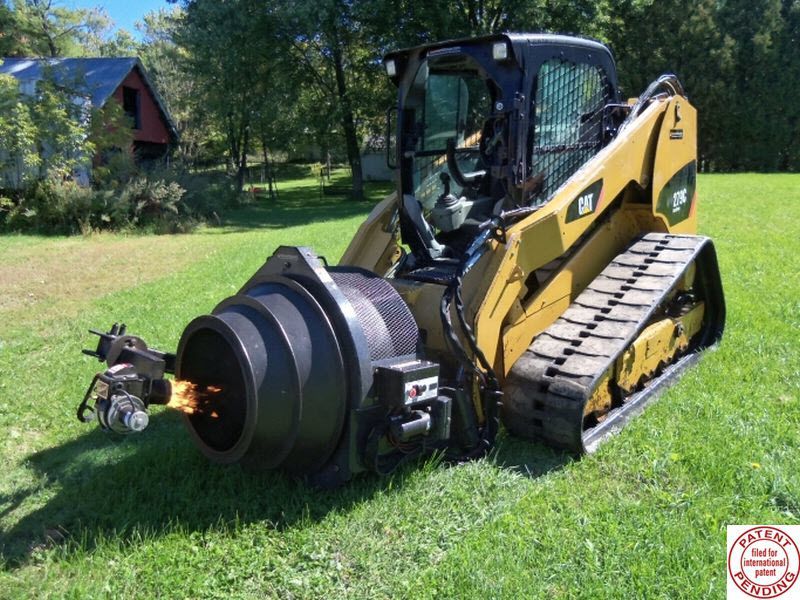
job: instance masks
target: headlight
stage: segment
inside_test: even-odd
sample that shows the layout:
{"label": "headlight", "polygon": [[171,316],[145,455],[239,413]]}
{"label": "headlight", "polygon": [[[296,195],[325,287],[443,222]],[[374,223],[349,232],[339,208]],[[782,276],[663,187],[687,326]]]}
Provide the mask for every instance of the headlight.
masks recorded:
{"label": "headlight", "polygon": [[508,47],[507,42],[498,42],[493,44],[492,51],[493,58],[497,61],[507,60],[509,56]]}

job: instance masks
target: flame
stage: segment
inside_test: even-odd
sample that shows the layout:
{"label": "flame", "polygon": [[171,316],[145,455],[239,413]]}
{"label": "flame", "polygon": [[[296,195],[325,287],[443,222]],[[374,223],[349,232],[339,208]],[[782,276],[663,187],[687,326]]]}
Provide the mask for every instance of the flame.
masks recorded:
{"label": "flame", "polygon": [[[205,413],[222,389],[219,387],[211,385],[202,386],[185,380],[174,380],[171,385],[172,393],[167,406],[181,411],[187,414],[194,414]],[[209,416],[215,419],[220,415],[212,409]]]}

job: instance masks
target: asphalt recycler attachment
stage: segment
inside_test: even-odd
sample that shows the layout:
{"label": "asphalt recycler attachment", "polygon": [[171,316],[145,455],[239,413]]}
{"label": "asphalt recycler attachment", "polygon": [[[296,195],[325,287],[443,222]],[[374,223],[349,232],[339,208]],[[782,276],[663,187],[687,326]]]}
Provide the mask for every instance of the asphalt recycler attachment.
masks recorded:
{"label": "asphalt recycler attachment", "polygon": [[[410,457],[445,446],[450,436],[450,398],[439,393],[439,365],[419,356],[419,329],[408,307],[390,283],[368,271],[349,267],[328,267],[307,248],[280,247],[236,294],[224,300],[208,315],[197,317],[185,327],[175,356],[148,348],[143,341],[116,326],[101,336],[97,351],[86,352],[108,363],[108,370],[96,376],[79,410],[81,420],[91,420],[93,410],[101,426],[117,432],[140,431],[146,427],[150,404],[165,404],[183,411],[187,429],[200,451],[216,463],[242,462],[264,469],[279,468],[294,474],[308,475],[321,484],[335,484],[362,470],[388,471]],[[174,372],[174,381],[164,378]]]}

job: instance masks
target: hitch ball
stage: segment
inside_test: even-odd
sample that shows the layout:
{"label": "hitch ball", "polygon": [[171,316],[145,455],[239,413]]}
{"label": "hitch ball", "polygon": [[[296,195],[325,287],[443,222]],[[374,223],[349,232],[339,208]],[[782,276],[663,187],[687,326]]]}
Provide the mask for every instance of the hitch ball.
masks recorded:
{"label": "hitch ball", "polygon": [[118,394],[105,401],[108,406],[98,412],[98,417],[104,427],[119,433],[137,433],[143,431],[149,425],[149,417],[143,402],[139,398],[126,394]]}

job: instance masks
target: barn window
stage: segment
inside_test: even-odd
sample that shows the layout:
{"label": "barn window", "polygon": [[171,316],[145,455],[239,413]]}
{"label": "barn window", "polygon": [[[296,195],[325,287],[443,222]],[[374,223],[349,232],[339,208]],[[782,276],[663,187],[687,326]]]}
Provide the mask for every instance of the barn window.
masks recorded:
{"label": "barn window", "polygon": [[140,115],[140,93],[138,89],[123,86],[123,111],[132,121],[132,127],[137,130],[141,128]]}

